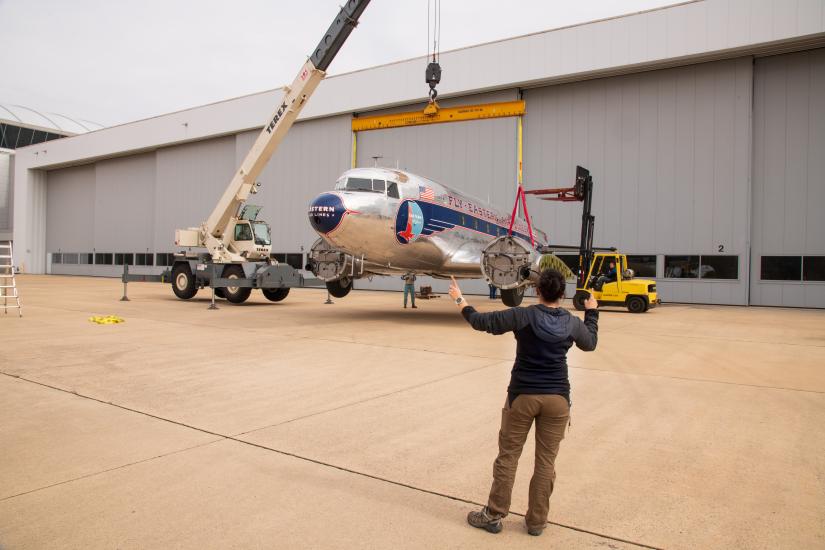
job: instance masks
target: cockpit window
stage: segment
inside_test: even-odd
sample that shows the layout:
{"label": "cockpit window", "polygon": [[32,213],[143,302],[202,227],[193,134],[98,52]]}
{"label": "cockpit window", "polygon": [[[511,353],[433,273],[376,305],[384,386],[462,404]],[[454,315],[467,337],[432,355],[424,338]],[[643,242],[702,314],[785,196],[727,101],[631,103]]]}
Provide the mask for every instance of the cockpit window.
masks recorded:
{"label": "cockpit window", "polygon": [[386,193],[393,198],[399,198],[399,194],[397,184],[393,182],[388,182],[382,179],[375,179],[352,177],[347,178],[342,178],[337,181],[335,186],[335,190],[359,191],[366,191],[380,193]]}
{"label": "cockpit window", "polygon": [[372,180],[365,178],[356,178],[350,177],[347,181],[346,189],[352,191],[372,191]]}
{"label": "cockpit window", "polygon": [[398,187],[396,182],[388,182],[387,191],[387,196],[391,198],[400,198]]}

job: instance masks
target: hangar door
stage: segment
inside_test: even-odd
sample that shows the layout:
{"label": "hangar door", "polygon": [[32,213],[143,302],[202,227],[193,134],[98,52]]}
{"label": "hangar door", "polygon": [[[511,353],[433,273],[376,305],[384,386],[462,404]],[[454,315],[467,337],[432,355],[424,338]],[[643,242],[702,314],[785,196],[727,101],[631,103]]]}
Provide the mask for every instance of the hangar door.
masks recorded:
{"label": "hangar door", "polygon": [[[373,166],[376,160],[379,166],[402,169],[450,186],[483,200],[487,200],[506,211],[512,208],[517,181],[516,140],[517,118],[502,118],[387,129],[359,132],[357,136],[357,167]],[[514,90],[439,101],[442,107],[516,100],[518,96]],[[376,277],[372,281],[356,280],[356,288],[399,290],[403,287],[400,280],[390,277]],[[479,281],[463,283],[462,287],[471,292],[484,293],[487,289],[486,283]],[[432,285],[435,291],[445,291],[448,286],[444,282],[421,278],[416,284]],[[408,106],[392,111],[364,113],[365,116],[395,112],[423,110],[424,104],[412,107]]]}
{"label": "hangar door", "polygon": [[803,52],[763,58],[755,60],[753,190],[751,304],[757,305],[825,308],[825,167],[825,48]]}

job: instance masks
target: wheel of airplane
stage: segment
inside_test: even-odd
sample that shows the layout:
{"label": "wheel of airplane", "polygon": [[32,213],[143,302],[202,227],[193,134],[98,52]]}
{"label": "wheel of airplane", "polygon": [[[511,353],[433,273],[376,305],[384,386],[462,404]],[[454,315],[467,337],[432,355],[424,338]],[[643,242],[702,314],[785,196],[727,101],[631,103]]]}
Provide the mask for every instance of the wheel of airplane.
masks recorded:
{"label": "wheel of airplane", "polygon": [[226,298],[223,288],[216,288],[215,291],[215,296],[218,298],[226,299],[224,298]]}
{"label": "wheel of airplane", "polygon": [[262,289],[263,295],[270,301],[274,302],[278,302],[284,300],[287,296],[289,294],[290,288],[278,288],[274,289]]}
{"label": "wheel of airplane", "polygon": [[524,287],[520,287],[515,289],[502,289],[501,292],[502,301],[506,306],[511,307],[515,307],[520,305],[523,299],[524,293]]}
{"label": "wheel of airplane", "polygon": [[196,284],[195,278],[190,269],[188,263],[184,262],[180,262],[174,265],[172,276],[172,285],[174,294],[181,299],[190,299],[196,295],[198,290]]}
{"label": "wheel of airplane", "polygon": [[[232,303],[239,304],[245,302],[249,297],[251,293],[251,288],[247,287],[225,287],[223,290],[224,295],[227,300]],[[240,265],[227,265],[224,269],[223,274],[223,278],[232,279],[241,279],[246,277],[243,269]]]}
{"label": "wheel of airplane", "polygon": [[339,298],[343,298],[349,293],[352,288],[352,280],[347,278],[334,281],[326,282],[326,286],[330,294],[334,297]]}

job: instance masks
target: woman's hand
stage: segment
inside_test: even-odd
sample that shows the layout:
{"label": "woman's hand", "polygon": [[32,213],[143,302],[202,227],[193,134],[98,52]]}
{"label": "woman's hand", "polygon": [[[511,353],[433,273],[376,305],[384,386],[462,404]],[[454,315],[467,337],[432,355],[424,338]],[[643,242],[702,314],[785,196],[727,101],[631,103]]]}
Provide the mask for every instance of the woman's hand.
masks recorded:
{"label": "woman's hand", "polygon": [[[458,285],[458,284],[453,276],[451,276],[452,283],[449,288],[449,294],[453,300],[458,300],[463,297],[462,292]],[[466,301],[462,302],[464,303],[456,304],[460,307],[466,307]]]}
{"label": "woman's hand", "polygon": [[598,303],[596,299],[594,297],[592,293],[589,293],[587,300],[585,300],[584,304],[585,310],[593,310],[598,309]]}

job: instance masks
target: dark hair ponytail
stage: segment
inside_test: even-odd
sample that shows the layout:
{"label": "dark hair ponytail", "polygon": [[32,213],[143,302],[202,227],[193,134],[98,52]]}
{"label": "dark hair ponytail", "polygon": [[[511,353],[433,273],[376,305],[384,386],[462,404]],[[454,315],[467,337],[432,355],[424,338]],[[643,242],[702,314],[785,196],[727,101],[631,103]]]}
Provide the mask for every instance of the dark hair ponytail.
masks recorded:
{"label": "dark hair ponytail", "polygon": [[541,297],[547,302],[554,302],[564,297],[566,282],[562,274],[558,271],[554,269],[544,269],[541,274],[537,286],[537,290]]}

